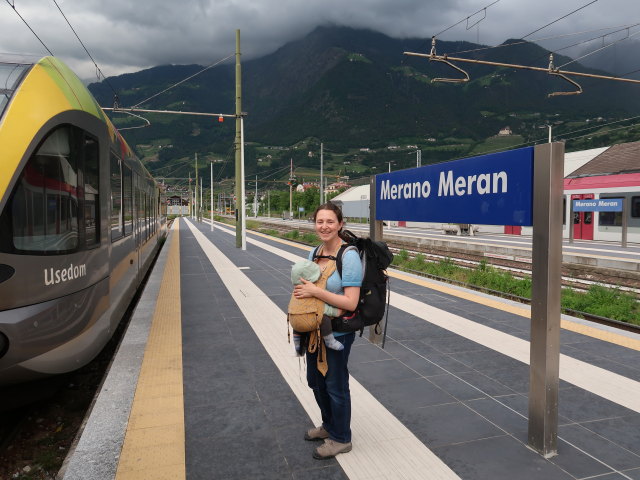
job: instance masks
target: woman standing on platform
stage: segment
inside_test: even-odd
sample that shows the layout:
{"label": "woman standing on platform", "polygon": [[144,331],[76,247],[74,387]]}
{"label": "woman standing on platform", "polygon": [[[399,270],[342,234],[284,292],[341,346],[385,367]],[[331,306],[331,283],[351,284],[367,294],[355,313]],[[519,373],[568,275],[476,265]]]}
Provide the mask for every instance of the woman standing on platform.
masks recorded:
{"label": "woman standing on platform", "polygon": [[[356,333],[334,333],[335,338],[344,345],[344,350],[322,349],[318,348],[314,353],[307,352],[307,378],[309,387],[313,390],[315,398],[321,412],[322,424],[307,431],[304,436],[305,440],[314,441],[325,440],[323,445],[315,449],[313,456],[317,459],[328,459],[352,450],[350,425],[351,413],[351,402],[349,386],[348,358]],[[346,250],[342,260],[342,278],[337,270],[330,276],[326,284],[326,289],[322,289],[311,282],[305,280],[294,288],[294,297],[299,298],[315,297],[328,304],[345,311],[353,311],[357,308],[362,280],[362,266],[358,253],[354,250]],[[317,255],[335,257],[343,242],[340,236],[344,224],[341,209],[336,205],[329,202],[318,207],[313,215],[316,232],[322,242],[317,251]],[[326,373],[319,369],[318,355],[319,351],[326,355]],[[320,258],[316,260],[321,269],[325,269],[331,260],[327,258]],[[309,260],[313,260],[313,250],[309,256]]]}

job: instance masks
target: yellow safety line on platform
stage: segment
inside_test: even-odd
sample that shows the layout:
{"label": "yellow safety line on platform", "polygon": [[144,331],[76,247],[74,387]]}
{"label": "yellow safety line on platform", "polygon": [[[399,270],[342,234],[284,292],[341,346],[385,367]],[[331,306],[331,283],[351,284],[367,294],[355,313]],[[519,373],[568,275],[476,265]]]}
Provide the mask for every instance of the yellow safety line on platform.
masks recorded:
{"label": "yellow safety line on platform", "polygon": [[138,382],[125,439],[116,475],[116,480],[180,480],[186,478],[185,465],[185,443],[182,356],[180,283],[179,230],[177,219],[169,247],[169,251]]}
{"label": "yellow safety line on platform", "polygon": [[[417,278],[402,273],[389,271],[389,276],[411,283],[423,286],[450,295],[514,314],[530,319],[530,309],[516,305],[511,305],[499,300],[493,300],[481,295],[447,286],[435,281]],[[561,328],[631,349],[640,351],[640,340],[568,320],[562,318],[561,323]],[[281,243],[299,248],[302,250],[310,251],[312,247],[307,246],[273,237],[262,233],[252,232],[253,234]]]}

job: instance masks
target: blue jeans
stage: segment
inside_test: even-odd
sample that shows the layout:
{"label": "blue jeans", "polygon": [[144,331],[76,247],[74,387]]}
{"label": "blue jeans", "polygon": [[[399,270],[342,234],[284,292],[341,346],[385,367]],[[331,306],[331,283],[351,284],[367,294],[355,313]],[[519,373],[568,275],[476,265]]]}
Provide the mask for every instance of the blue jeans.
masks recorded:
{"label": "blue jeans", "polygon": [[344,349],[340,351],[326,348],[328,370],[325,378],[317,369],[317,359],[318,351],[312,354],[307,351],[307,379],[309,387],[313,390],[316,401],[321,411],[322,423],[332,440],[342,443],[351,442],[351,436],[350,422],[351,416],[351,402],[349,386],[349,374],[347,365],[351,347],[355,339],[355,332],[335,337],[337,340],[344,344]]}

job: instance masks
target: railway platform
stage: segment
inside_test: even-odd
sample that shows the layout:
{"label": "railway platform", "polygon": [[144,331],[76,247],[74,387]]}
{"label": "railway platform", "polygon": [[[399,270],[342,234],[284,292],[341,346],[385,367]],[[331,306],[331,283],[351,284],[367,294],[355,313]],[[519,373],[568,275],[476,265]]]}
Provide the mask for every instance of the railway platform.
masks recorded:
{"label": "railway platform", "polygon": [[65,480],[110,479],[479,479],[575,479],[640,480],[640,335],[562,316],[558,455],[547,459],[527,447],[529,360],[529,308],[523,305],[391,270],[391,304],[385,349],[357,336],[349,362],[351,376],[353,451],[322,462],[311,457],[316,444],[303,440],[303,431],[319,423],[319,412],[305,379],[305,366],[287,341],[286,307],[290,298],[290,264],[307,256],[308,248],[254,233],[248,235],[246,252],[236,248],[233,229],[184,219],[175,222],[81,433],[59,476]]}

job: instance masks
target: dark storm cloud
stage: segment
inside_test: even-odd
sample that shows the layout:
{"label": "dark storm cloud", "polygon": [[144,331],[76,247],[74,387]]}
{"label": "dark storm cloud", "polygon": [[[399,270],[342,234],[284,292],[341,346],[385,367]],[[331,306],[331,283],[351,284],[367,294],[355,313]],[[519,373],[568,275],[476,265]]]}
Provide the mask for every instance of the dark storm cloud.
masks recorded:
{"label": "dark storm cloud", "polygon": [[[209,64],[234,52],[236,28],[242,31],[242,51],[245,59],[270,53],[287,42],[301,37],[320,25],[336,25],[372,29],[394,37],[430,37],[490,4],[493,0],[351,0],[347,2],[343,0],[145,0],[134,2],[127,0],[58,0],[59,4],[105,73],[111,75],[161,64],[175,63],[186,64],[192,63]],[[553,1],[502,0],[486,10],[486,17],[478,25],[467,29],[467,21],[446,32],[441,38],[448,40],[466,40],[491,45],[498,44],[509,38],[520,37],[585,4],[588,0]],[[90,76],[94,70],[88,58],[52,2],[40,0],[12,0],[19,11],[53,52],[67,62],[84,77]],[[530,38],[535,38],[640,22],[640,15],[635,0],[600,0]],[[0,52],[45,54],[43,48],[5,1],[0,6]],[[468,20],[469,26],[484,17],[483,11]],[[577,37],[555,41],[574,44]],[[588,38],[599,34],[593,31],[580,38]]]}

